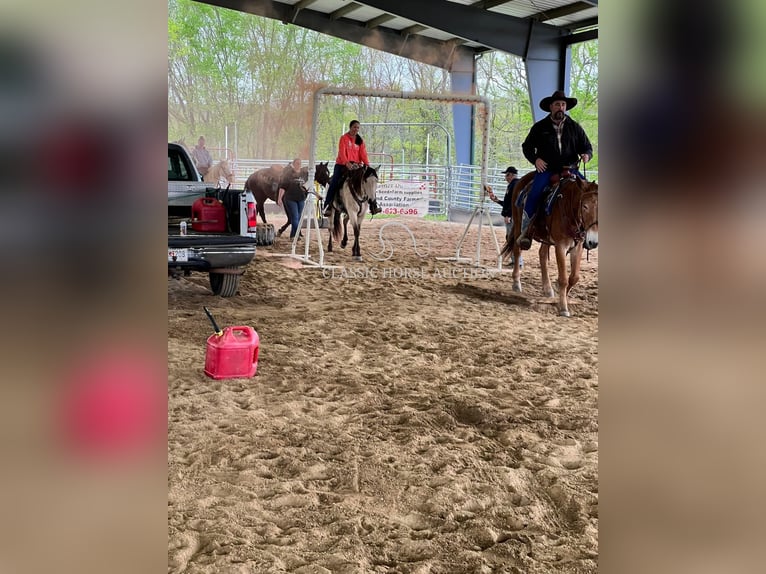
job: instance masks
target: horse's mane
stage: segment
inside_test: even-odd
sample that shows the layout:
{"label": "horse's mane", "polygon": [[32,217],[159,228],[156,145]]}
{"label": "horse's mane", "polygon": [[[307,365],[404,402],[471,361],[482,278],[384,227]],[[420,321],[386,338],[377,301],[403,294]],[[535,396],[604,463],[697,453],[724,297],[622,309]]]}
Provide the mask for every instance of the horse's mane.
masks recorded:
{"label": "horse's mane", "polygon": [[367,166],[364,175],[364,179],[366,179],[370,177],[370,176],[374,176],[378,179],[378,174],[376,169],[370,166]]}
{"label": "horse's mane", "polygon": [[350,189],[354,195],[361,196],[362,192],[362,184],[365,178],[366,170],[361,167],[348,171],[346,180]]}

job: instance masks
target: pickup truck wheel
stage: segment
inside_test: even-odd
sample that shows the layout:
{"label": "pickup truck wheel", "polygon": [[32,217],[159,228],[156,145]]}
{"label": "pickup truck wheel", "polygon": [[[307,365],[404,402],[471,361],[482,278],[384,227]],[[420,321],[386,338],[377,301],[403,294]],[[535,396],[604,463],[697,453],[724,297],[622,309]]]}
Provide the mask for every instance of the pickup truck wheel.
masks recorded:
{"label": "pickup truck wheel", "polygon": [[[213,294],[223,297],[232,297],[237,293],[240,279],[240,274],[220,273],[215,273],[211,272],[209,275],[210,284]],[[237,269],[236,267],[232,267],[229,269]]]}

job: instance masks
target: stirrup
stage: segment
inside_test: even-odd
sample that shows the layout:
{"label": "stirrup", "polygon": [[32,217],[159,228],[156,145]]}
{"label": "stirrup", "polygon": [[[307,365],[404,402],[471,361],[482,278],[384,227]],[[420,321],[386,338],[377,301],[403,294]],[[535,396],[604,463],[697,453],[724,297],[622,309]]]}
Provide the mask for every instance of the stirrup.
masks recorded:
{"label": "stirrup", "polygon": [[374,200],[369,202],[370,208],[370,213],[373,215],[378,214],[382,212],[382,209],[378,206],[377,201]]}

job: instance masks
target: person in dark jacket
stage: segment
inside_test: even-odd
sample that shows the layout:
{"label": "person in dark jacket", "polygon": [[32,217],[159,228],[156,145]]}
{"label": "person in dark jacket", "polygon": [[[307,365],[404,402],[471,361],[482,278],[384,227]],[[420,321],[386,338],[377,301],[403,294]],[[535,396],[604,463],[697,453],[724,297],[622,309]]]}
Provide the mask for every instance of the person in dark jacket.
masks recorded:
{"label": "person in dark jacket", "polygon": [[[512,210],[513,204],[513,189],[519,180],[518,175],[518,171],[514,166],[510,166],[503,172],[507,185],[506,193],[501,201],[493,192],[491,188],[488,188],[488,194],[490,199],[494,202],[502,206],[501,216],[503,216],[506,230],[506,241],[513,232]],[[510,264],[513,265],[513,257],[511,257]],[[523,261],[520,257],[520,265],[523,265]]]}
{"label": "person in dark jacket", "polygon": [[502,206],[501,215],[503,216],[506,227],[506,235],[512,231],[512,195],[514,187],[519,180],[517,168],[510,166],[503,172],[507,185],[506,193],[501,201],[489,188],[489,196],[492,201]]}
{"label": "person in dark jacket", "polygon": [[293,238],[300,228],[301,218],[307,195],[306,182],[300,178],[299,172],[294,169],[293,164],[289,164],[283,170],[280,180],[279,187],[285,190],[282,199],[291,227],[290,238]]}
{"label": "person in dark jacket", "polygon": [[548,116],[534,124],[522,145],[522,150],[526,159],[535,166],[536,172],[531,189],[526,200],[521,223],[521,233],[518,239],[521,249],[529,249],[532,240],[527,235],[529,226],[535,215],[541,197],[551,175],[559,172],[563,166],[575,166],[572,172],[582,178],[576,167],[580,161],[587,163],[593,155],[592,146],[583,128],[565,113],[577,105],[577,98],[568,98],[563,91],[555,91],[551,96],[543,98],[539,104],[541,109],[550,112]]}

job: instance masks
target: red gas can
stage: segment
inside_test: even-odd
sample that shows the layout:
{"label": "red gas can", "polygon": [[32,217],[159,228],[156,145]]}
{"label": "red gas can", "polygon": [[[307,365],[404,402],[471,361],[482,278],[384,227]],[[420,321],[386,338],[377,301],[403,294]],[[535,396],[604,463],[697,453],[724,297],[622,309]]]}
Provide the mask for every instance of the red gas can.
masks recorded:
{"label": "red gas can", "polygon": [[207,348],[204,372],[213,379],[238,378],[245,378],[256,375],[259,351],[259,336],[253,328],[245,326],[224,327],[222,335],[213,334],[207,340]]}
{"label": "red gas can", "polygon": [[192,230],[200,232],[226,232],[226,211],[222,202],[217,199],[209,197],[204,197],[196,200],[192,205]]}

